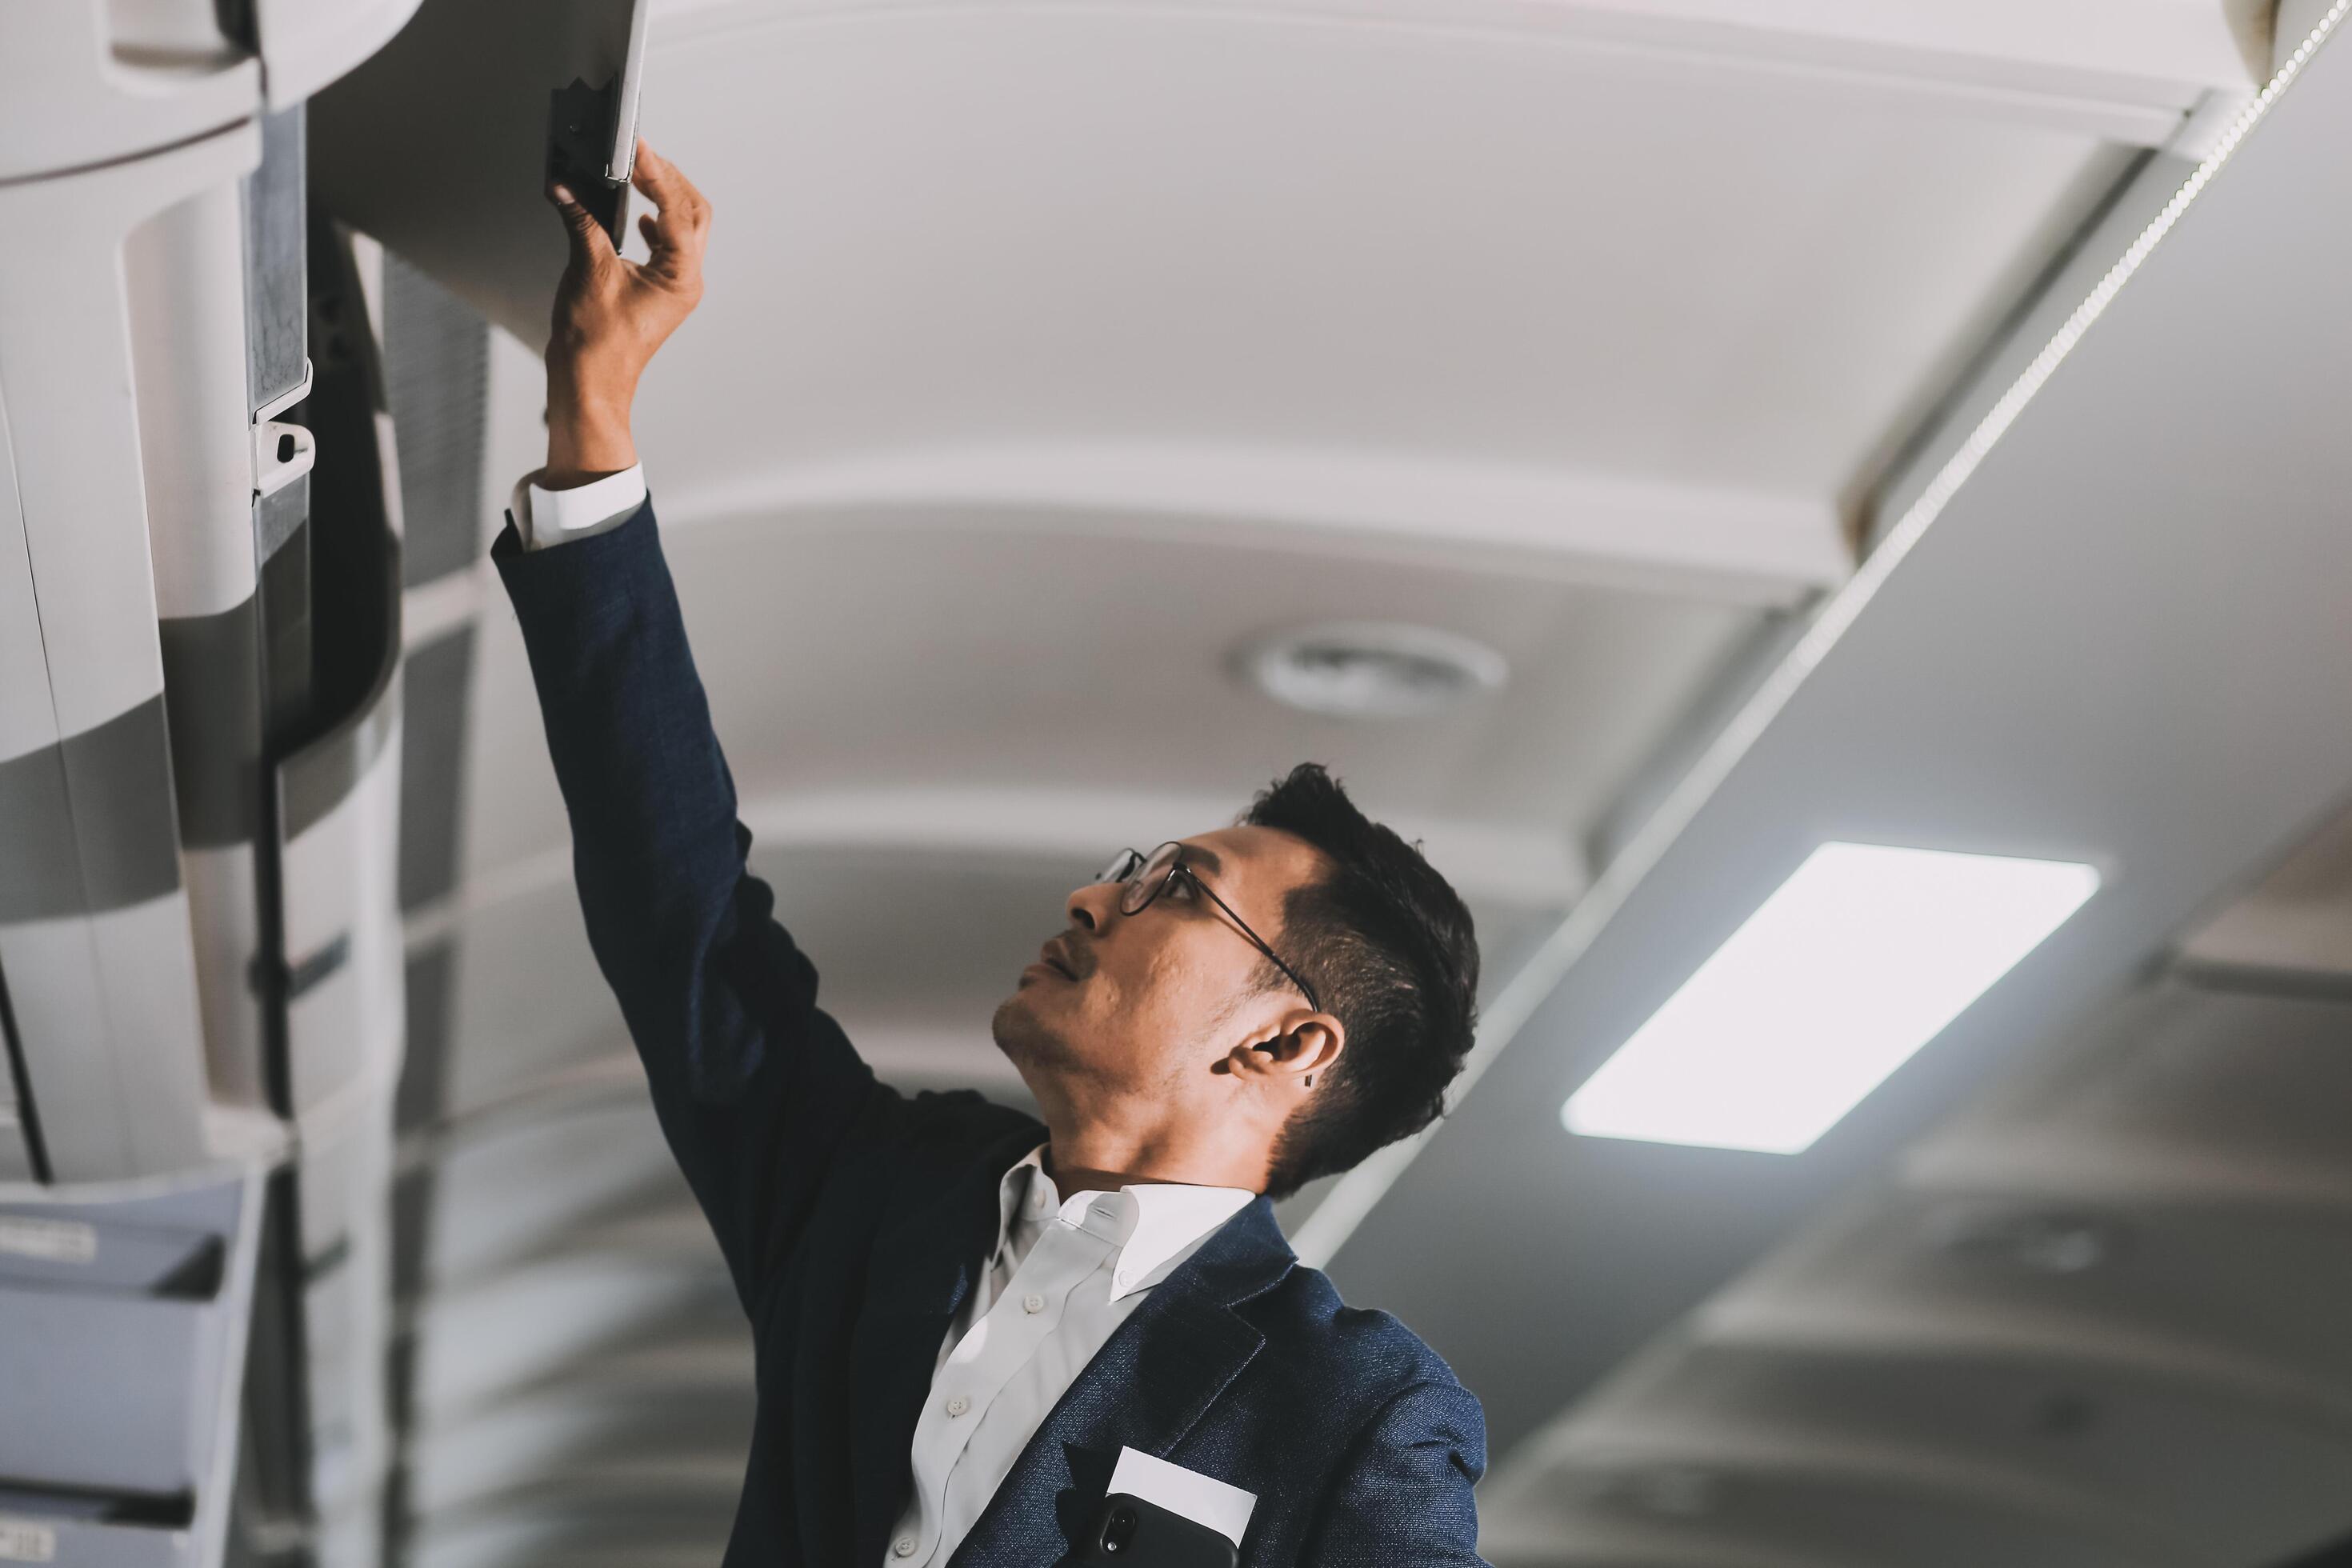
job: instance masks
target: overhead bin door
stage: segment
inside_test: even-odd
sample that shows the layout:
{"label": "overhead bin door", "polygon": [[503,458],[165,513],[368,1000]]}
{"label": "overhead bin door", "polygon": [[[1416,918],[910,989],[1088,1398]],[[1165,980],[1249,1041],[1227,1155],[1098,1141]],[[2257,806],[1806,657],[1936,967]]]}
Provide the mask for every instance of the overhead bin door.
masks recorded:
{"label": "overhead bin door", "polygon": [[403,31],[366,64],[322,93],[310,106],[314,191],[334,216],[373,235],[534,349],[544,347],[554,289],[565,262],[565,238],[544,199],[551,146],[560,146],[573,187],[616,235],[625,230],[646,0],[519,0],[488,7],[465,0],[427,0]]}

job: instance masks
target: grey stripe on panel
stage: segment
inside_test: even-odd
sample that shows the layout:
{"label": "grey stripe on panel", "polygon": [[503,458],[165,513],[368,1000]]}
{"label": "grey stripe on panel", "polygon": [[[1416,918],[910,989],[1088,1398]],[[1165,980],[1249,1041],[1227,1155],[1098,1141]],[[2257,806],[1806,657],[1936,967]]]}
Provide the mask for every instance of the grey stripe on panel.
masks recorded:
{"label": "grey stripe on panel", "polygon": [[72,826],[61,747],[55,743],[0,763],[0,924],[81,911],[87,905]]}
{"label": "grey stripe on panel", "polygon": [[4,970],[0,970],[0,1053],[5,1053],[15,1142],[24,1162],[25,1175],[37,1182],[48,1183],[52,1174],[45,1148],[37,1106],[32,1095],[28,1067],[21,1043]]}
{"label": "grey stripe on panel", "polygon": [[402,780],[399,892],[401,908],[406,911],[452,894],[457,885],[466,731],[475,640],[473,626],[464,625],[407,653],[404,673],[406,723]]}
{"label": "grey stripe on panel", "polygon": [[180,885],[180,866],[163,697],[159,694],[104,723],[36,752],[0,763],[0,924],[127,908],[173,890]]}
{"label": "grey stripe on panel", "polygon": [[402,716],[399,690],[386,682],[359,713],[288,759],[280,770],[283,803],[280,833],[289,843],[328,816],[352,793],[380,754]]}
{"label": "grey stripe on panel", "polygon": [[[430,1164],[404,1173],[394,1181],[391,1199],[391,1291],[395,1309],[411,1305],[423,1294],[437,1173]],[[394,1405],[404,1412],[408,1389],[396,1389],[394,1393]]]}
{"label": "grey stripe on panel", "polygon": [[244,182],[247,333],[247,382],[251,409],[262,408],[299,386],[305,373],[307,347],[307,292],[303,109],[299,103],[261,120],[261,163]]}
{"label": "grey stripe on panel", "polygon": [[258,834],[262,738],[260,646],[255,597],[214,616],[167,618],[159,623],[166,710],[183,841],[190,848],[213,848],[250,842]]}
{"label": "grey stripe on panel", "polygon": [[386,396],[395,430],[404,538],[404,582],[411,587],[469,566],[479,552],[480,500],[487,401],[488,330],[486,320],[389,250],[384,258],[384,371]]}
{"label": "grey stripe on panel", "polygon": [[257,500],[256,507],[255,531],[257,557],[266,562],[274,557],[308,519],[310,482],[310,475],[301,475],[282,488]]}
{"label": "grey stripe on panel", "polygon": [[446,1114],[449,1046],[455,1003],[456,944],[446,940],[410,954],[405,970],[406,1048],[395,1101],[394,1130],[403,1134],[435,1126]]}
{"label": "grey stripe on panel", "polygon": [[[381,610],[363,622],[364,637],[337,651],[352,668],[341,673],[347,679],[364,668],[368,678],[347,709],[331,726],[283,760],[279,766],[280,837],[289,844],[336,808],[370,770],[401,720],[403,693],[397,678],[401,658],[401,598],[397,580],[401,550],[399,540],[386,530],[375,527],[366,542],[365,574],[351,571],[357,562],[344,563],[346,595],[382,594]],[[366,614],[347,597],[344,607],[347,621]],[[312,702],[325,702],[313,685]]]}

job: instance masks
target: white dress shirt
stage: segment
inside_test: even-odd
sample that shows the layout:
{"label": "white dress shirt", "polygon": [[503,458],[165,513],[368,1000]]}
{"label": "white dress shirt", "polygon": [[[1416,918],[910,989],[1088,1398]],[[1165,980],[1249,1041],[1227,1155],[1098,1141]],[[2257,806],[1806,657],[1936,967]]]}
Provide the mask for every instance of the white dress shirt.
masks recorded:
{"label": "white dress shirt", "polygon": [[1149,1183],[1062,1198],[1042,1166],[1042,1145],[1004,1173],[1000,1184],[1001,1231],[984,1273],[945,1337],[912,1445],[913,1493],[886,1549],[883,1568],[924,1568],[945,1563],[982,1513],[1035,1430],[1082,1370],[1150,1291],[1256,1194],[1244,1189]]}
{"label": "white dress shirt", "polygon": [[525,550],[534,550],[601,532],[625,522],[645,501],[648,494],[641,463],[571,489],[549,490],[536,482],[543,469],[526,474],[512,487],[509,512]]}
{"label": "white dress shirt", "polygon": [[[1047,1414],[1146,1294],[1256,1194],[1244,1189],[1148,1183],[1062,1198],[1042,1164],[1042,1144],[1000,1178],[1000,1230],[986,1268],[939,1348],[930,1391],[911,1443],[912,1492],[887,1546],[881,1568],[933,1568],[945,1564],[973,1525]],[[529,474],[515,486],[509,512],[526,550],[544,548],[615,528],[635,511],[648,494],[640,465],[570,489],[546,490]]]}

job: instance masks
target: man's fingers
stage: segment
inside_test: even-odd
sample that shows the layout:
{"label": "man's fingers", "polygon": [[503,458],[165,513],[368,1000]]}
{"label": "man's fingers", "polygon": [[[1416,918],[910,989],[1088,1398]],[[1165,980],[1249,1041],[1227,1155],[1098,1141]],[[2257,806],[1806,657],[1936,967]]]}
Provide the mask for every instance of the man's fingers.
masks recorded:
{"label": "man's fingers", "polygon": [[601,223],[583,205],[568,186],[559,184],[551,186],[548,193],[566,227],[569,237],[573,265],[584,270],[609,264],[616,256],[611,239]]}
{"label": "man's fingers", "polygon": [[709,202],[687,177],[640,139],[631,180],[660,208],[677,244],[696,244],[709,226],[710,209]]}
{"label": "man's fingers", "polygon": [[632,174],[633,183],[660,209],[654,225],[644,229],[650,251],[646,268],[674,289],[699,291],[701,265],[710,217],[710,205],[686,176],[640,138]]}

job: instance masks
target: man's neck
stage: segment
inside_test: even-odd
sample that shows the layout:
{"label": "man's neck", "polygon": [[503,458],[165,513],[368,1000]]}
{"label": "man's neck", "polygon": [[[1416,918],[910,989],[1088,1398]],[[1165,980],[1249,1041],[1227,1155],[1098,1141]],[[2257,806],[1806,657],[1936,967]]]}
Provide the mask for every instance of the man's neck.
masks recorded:
{"label": "man's neck", "polygon": [[1130,1184],[1171,1184],[1262,1190],[1264,1169],[1245,1170],[1244,1162],[1205,1158],[1147,1142],[1118,1142],[1078,1132],[1066,1136],[1053,1132],[1041,1158],[1045,1173],[1064,1197],[1086,1191],[1111,1192]]}
{"label": "man's neck", "polygon": [[1055,1192],[1066,1198],[1081,1192],[1114,1192],[1125,1186],[1160,1179],[1122,1172],[1108,1171],[1065,1163],[1056,1158],[1053,1145],[1049,1143],[1041,1158],[1046,1175],[1052,1180]]}

